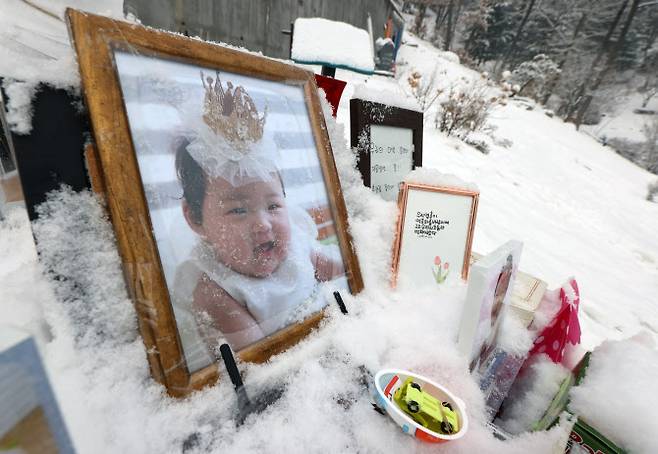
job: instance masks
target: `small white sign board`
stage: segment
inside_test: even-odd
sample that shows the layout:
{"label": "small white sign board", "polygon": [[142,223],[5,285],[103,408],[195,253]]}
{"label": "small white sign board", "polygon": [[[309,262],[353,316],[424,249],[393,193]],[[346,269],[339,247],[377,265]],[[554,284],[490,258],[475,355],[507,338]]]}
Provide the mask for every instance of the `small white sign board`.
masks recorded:
{"label": "small white sign board", "polygon": [[382,196],[386,200],[397,200],[400,184],[404,177],[412,170],[414,145],[413,144],[412,129],[380,125],[370,125],[370,155],[371,189]]}

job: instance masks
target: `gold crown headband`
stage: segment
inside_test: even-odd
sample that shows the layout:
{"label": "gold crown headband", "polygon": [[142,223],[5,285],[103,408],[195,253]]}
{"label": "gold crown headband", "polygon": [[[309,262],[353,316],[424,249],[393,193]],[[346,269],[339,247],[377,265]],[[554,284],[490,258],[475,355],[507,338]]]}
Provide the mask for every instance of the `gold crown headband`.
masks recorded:
{"label": "gold crown headband", "polygon": [[215,78],[206,76],[201,70],[200,75],[205,94],[201,115],[184,115],[181,119],[192,135],[191,141],[186,148],[190,155],[201,167],[209,177],[226,179],[233,186],[242,185],[247,180],[267,181],[272,178],[273,173],[278,171],[277,156],[278,149],[272,139],[264,130],[267,108],[261,117],[252,98],[242,86],[235,87],[231,81],[223,83],[217,71]]}
{"label": "gold crown headband", "polygon": [[201,78],[205,91],[203,111],[203,120],[215,134],[222,136],[235,147],[244,151],[250,144],[262,139],[266,115],[266,111],[260,118],[254,101],[242,86],[233,87],[232,82],[227,81],[225,90],[219,76],[219,72],[216,73],[216,80],[209,76],[205,78],[201,71]]}

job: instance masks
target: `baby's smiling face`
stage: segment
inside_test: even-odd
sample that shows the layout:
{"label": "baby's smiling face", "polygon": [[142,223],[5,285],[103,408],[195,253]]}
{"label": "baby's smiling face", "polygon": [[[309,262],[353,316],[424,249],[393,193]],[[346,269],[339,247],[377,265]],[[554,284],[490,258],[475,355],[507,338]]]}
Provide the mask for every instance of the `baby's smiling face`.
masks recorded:
{"label": "baby's smiling face", "polygon": [[236,188],[222,178],[207,179],[206,192],[202,208],[202,220],[197,231],[213,248],[218,261],[237,272],[254,277],[266,277],[273,273],[287,257],[290,238],[290,225],[286,203],[281,182],[277,174],[272,174],[273,178],[269,181],[249,182]]}

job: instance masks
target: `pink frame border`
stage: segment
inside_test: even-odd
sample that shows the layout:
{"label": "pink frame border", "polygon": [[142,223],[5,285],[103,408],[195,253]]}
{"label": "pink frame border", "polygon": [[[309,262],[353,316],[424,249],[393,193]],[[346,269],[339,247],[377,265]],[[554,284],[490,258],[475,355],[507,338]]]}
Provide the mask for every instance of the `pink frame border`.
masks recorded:
{"label": "pink frame border", "polygon": [[397,282],[402,239],[404,232],[404,223],[406,216],[406,212],[408,196],[410,190],[419,190],[472,197],[469,225],[464,253],[462,271],[462,279],[467,280],[470,264],[470,257],[479,200],[479,191],[473,190],[449,187],[428,185],[424,184],[403,182],[398,198],[399,214],[397,223],[395,239],[393,247],[392,262],[392,271],[391,286],[395,289]]}

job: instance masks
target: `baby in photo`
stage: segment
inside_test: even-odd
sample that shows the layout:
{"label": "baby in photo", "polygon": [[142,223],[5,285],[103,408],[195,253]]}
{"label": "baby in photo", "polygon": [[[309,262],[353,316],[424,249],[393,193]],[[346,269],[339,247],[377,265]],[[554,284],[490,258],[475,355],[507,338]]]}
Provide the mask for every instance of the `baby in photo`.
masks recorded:
{"label": "baby in photo", "polygon": [[325,252],[317,240],[318,230],[315,222],[306,210],[288,202],[284,182],[277,164],[276,143],[264,137],[266,115],[259,115],[255,103],[243,87],[235,87],[229,81],[224,88],[218,74],[216,79],[202,77],[205,93],[202,121],[193,133],[180,138],[176,146],[176,171],[183,191],[182,208],[185,220],[199,240],[189,259],[178,267],[175,286],[177,299],[189,299],[204,334],[210,345],[222,336],[237,350],[304,318],[323,307],[326,303],[319,291],[319,283],[345,275],[341,259]]}
{"label": "baby in photo", "polygon": [[509,254],[506,259],[506,263],[501,269],[497,279],[491,303],[491,311],[488,318],[489,328],[487,339],[483,343],[477,356],[470,365],[471,370],[485,362],[496,346],[500,327],[501,312],[505,298],[508,292],[514,267],[513,259],[513,255]]}

